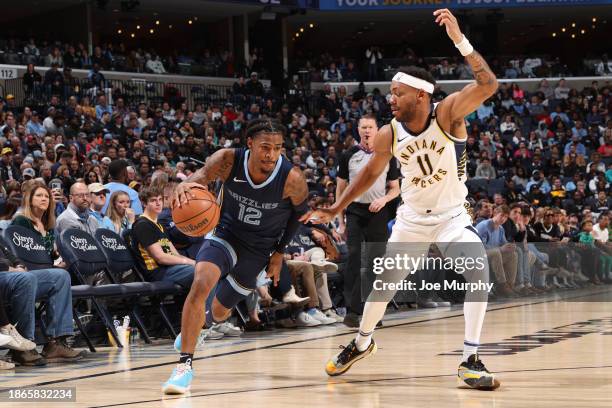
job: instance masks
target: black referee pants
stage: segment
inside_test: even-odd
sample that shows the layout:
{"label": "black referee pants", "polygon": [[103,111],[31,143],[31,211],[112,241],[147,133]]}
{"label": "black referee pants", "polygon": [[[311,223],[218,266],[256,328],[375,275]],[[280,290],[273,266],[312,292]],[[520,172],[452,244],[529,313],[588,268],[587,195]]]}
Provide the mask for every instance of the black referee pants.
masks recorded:
{"label": "black referee pants", "polygon": [[373,258],[384,256],[388,237],[387,223],[389,222],[387,205],[377,213],[369,212],[369,204],[353,203],[348,206],[346,214],[347,220],[347,236],[348,258],[347,266],[344,278],[344,296],[346,303],[347,311],[361,315],[363,311],[364,302],[372,289],[374,279],[373,266]]}

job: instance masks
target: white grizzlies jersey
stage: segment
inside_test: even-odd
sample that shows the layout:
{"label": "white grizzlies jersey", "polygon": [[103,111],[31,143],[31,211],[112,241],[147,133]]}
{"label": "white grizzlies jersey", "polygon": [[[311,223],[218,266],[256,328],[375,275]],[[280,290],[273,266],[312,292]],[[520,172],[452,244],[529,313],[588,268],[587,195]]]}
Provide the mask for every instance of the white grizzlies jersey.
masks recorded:
{"label": "white grizzlies jersey", "polygon": [[435,115],[435,108],[437,104],[434,104],[430,113],[429,126],[421,133],[413,136],[402,123],[393,119],[391,123],[393,135],[393,154],[400,163],[400,170],[403,177],[401,188],[403,203],[415,213],[426,215],[436,215],[464,206],[468,192],[465,184],[466,178],[466,141],[455,138],[444,132],[438,124]]}

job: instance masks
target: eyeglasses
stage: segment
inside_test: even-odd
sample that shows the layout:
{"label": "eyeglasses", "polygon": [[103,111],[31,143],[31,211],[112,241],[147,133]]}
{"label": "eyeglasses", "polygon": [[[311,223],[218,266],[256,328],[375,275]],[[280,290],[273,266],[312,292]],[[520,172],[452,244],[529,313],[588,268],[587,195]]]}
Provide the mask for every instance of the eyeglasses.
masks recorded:
{"label": "eyeglasses", "polygon": [[546,216],[551,216],[555,215],[551,213],[547,213],[547,214],[544,215]]}
{"label": "eyeglasses", "polygon": [[79,198],[86,198],[88,197],[88,193],[79,193],[77,194],[71,194],[72,197]]}
{"label": "eyeglasses", "polygon": [[102,192],[98,192],[92,193],[95,195],[100,197],[101,196],[105,196],[108,194],[104,191],[100,191]]}

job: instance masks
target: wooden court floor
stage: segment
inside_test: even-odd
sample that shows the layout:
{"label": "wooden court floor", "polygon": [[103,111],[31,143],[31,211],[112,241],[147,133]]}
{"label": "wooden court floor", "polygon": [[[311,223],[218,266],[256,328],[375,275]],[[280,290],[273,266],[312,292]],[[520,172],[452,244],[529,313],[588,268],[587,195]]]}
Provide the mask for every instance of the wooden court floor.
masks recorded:
{"label": "wooden court floor", "polygon": [[166,380],[176,361],[170,342],[152,346],[133,346],[128,350],[103,349],[76,365],[52,365],[42,368],[21,368],[0,374],[0,382],[4,395],[9,388],[30,386],[47,387],[76,387],[76,403],[8,403],[5,394],[0,404],[13,407],[240,407],[349,407],[353,408],[416,407],[504,408],[509,407],[612,407],[612,286],[608,286],[490,304],[481,341],[481,355],[488,368],[497,374],[502,383],[501,388],[491,393],[458,388],[455,377],[463,338],[463,318],[460,308],[395,312],[385,316],[384,326],[374,334],[380,349],[376,355],[355,365],[346,375],[328,378],[323,369],[327,359],[354,336],[355,331],[340,324],[319,328],[280,331],[207,342],[205,350],[197,353],[194,363],[196,377],[190,395],[183,397],[164,397],[160,391],[161,383]]}

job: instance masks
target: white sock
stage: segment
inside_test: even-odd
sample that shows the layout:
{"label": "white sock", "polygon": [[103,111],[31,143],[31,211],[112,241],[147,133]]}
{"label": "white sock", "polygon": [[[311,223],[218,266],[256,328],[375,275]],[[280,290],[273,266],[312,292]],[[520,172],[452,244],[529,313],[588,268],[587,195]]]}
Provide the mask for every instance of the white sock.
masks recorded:
{"label": "white sock", "polygon": [[368,333],[364,333],[360,330],[357,336],[356,337],[355,342],[358,350],[361,352],[365,351],[370,345],[373,332]]}
{"label": "white sock", "polygon": [[356,338],[356,344],[359,351],[365,351],[371,342],[371,337],[377,324],[383,317],[386,311],[387,303],[385,302],[366,302],[360,325],[360,331]]}
{"label": "white sock", "polygon": [[464,341],[463,351],[462,362],[466,362],[471,355],[476,354],[477,354],[478,348],[478,344],[469,342],[468,341]]}
{"label": "white sock", "polygon": [[467,358],[472,354],[476,354],[480,340],[480,336],[483,323],[486,312],[487,302],[468,302],[470,301],[464,303],[465,332],[464,342],[463,361],[467,361]]}

